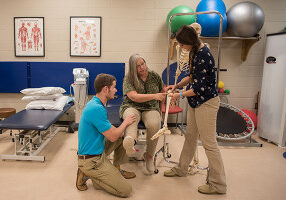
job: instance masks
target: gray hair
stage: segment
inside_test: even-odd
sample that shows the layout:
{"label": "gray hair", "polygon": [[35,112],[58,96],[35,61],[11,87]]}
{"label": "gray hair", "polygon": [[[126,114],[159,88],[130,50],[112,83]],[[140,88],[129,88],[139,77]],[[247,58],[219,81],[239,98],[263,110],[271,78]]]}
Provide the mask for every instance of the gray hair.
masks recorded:
{"label": "gray hair", "polygon": [[[139,89],[139,78],[137,72],[137,62],[140,57],[145,63],[146,65],[146,63],[145,59],[140,55],[138,54],[134,54],[130,56],[129,61],[129,70],[127,76],[127,77],[129,81],[135,88],[138,93]],[[148,66],[147,69],[149,72]]]}

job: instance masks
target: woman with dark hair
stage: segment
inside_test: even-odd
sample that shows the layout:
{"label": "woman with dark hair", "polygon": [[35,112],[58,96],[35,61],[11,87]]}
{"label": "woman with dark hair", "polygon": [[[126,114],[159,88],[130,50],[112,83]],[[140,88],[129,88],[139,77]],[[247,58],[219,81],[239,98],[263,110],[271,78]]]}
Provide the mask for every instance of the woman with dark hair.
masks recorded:
{"label": "woman with dark hair", "polygon": [[223,163],[216,139],[216,126],[217,114],[219,107],[219,99],[216,86],[215,61],[208,47],[203,44],[200,40],[197,33],[193,27],[185,25],[176,32],[176,40],[181,48],[190,52],[190,59],[189,63],[190,69],[190,76],[186,77],[176,85],[169,86],[165,89],[170,89],[173,91],[178,88],[188,85],[186,91],[172,94],[174,99],[187,97],[188,103],[187,127],[185,135],[185,142],[180,157],[178,166],[164,172],[164,176],[170,177],[179,176],[187,176],[189,165],[193,158],[196,150],[198,137],[200,139],[205,150],[206,155],[208,159],[209,167],[206,184],[197,188],[199,192],[207,194],[222,194],[226,193],[226,181]]}
{"label": "woman with dark hair", "polygon": [[158,132],[161,127],[161,108],[160,104],[165,98],[167,93],[163,93],[164,91],[164,86],[163,82],[161,78],[156,72],[149,70],[147,66],[144,58],[138,54],[132,54],[129,59],[129,70],[123,81],[123,90],[124,100],[120,108],[120,118],[126,119],[129,115],[133,115],[136,117],[136,121],[126,129],[123,142],[123,146],[125,149],[128,156],[132,156],[136,152],[134,148],[135,143],[137,139],[138,124],[141,119],[146,127],[147,132],[146,139],[147,147],[146,152],[144,156],[146,166],[146,170],[145,172],[149,174],[154,173],[155,168],[154,166],[153,159],[158,139],[154,140],[151,140],[151,137]]}

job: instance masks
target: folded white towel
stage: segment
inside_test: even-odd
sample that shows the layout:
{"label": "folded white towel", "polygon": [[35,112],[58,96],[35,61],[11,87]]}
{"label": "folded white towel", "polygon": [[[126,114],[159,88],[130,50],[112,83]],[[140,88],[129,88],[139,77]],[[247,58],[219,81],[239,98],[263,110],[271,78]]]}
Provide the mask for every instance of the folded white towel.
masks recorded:
{"label": "folded white towel", "polygon": [[62,111],[63,109],[63,108],[67,102],[68,98],[68,96],[63,96],[61,97],[60,97],[55,100],[37,100],[33,101],[28,104],[27,103],[26,109],[37,109],[54,110],[58,110]]}

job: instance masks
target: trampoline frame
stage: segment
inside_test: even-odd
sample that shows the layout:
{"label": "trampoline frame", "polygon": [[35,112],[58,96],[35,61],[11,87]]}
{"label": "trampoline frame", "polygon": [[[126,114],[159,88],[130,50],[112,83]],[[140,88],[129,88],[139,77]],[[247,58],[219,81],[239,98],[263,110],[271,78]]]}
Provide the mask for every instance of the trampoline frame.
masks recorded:
{"label": "trampoline frame", "polygon": [[[234,141],[246,139],[250,137],[253,134],[254,130],[254,124],[250,117],[241,110],[238,108],[229,104],[223,103],[221,101],[220,106],[225,107],[237,113],[239,113],[241,114],[245,121],[247,126],[246,130],[241,133],[237,134],[231,134],[233,133],[226,134],[220,133],[216,133],[216,138],[219,139],[229,141]],[[230,137],[230,134],[234,135],[234,137]],[[219,135],[222,134],[223,136]]]}

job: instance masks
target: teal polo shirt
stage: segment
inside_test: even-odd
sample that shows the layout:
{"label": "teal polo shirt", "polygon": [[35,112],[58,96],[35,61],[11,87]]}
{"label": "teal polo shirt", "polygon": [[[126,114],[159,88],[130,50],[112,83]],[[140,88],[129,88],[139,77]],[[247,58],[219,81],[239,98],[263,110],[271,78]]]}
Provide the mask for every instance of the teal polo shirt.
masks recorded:
{"label": "teal polo shirt", "polygon": [[78,155],[95,155],[100,154],[104,151],[105,143],[105,137],[102,133],[110,129],[112,126],[107,117],[107,110],[98,97],[95,96],[88,102],[82,114],[79,125],[78,132]]}

